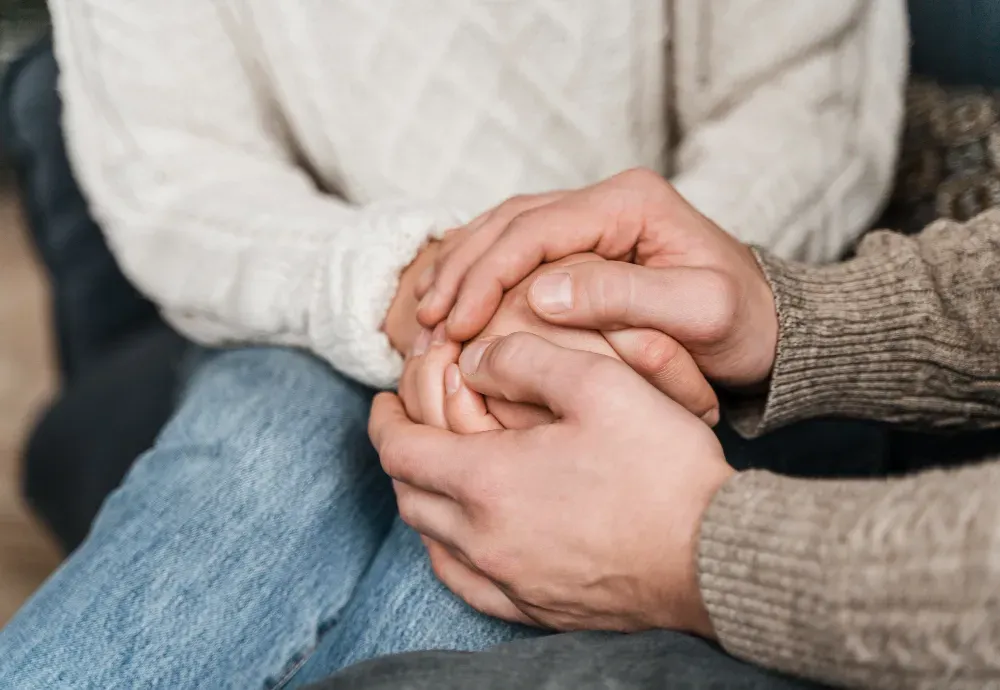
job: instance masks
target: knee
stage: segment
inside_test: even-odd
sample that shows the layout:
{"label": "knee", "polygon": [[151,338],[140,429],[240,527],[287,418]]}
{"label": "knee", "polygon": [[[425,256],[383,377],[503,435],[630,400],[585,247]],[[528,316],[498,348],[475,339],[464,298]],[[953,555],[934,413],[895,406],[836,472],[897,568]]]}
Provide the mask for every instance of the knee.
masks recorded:
{"label": "knee", "polygon": [[373,392],[335,372],[320,360],[303,352],[279,348],[250,348],[217,353],[200,365],[192,377],[177,414],[173,431],[202,442],[227,443],[255,449],[269,448],[276,452],[291,447],[300,448],[304,441],[319,440],[350,431],[359,421],[365,424]]}
{"label": "knee", "polygon": [[377,458],[367,439],[367,420],[372,393],[366,388],[337,374],[325,364],[304,353],[274,347],[228,351],[215,355],[197,369],[178,411],[162,433],[146,463],[152,472],[184,472],[201,477],[203,490],[226,494],[228,501],[245,505],[258,504],[266,497],[278,497],[287,510],[308,510],[310,505],[328,503],[350,486],[373,481],[379,474]]}

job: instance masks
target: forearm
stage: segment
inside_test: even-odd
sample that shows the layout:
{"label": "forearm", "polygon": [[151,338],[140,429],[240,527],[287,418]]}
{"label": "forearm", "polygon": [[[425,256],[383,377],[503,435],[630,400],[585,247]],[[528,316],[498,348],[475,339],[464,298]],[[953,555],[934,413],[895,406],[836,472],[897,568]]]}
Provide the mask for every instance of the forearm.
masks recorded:
{"label": "forearm", "polygon": [[[208,344],[254,343],[292,345],[311,350],[349,376],[378,387],[393,386],[403,363],[382,329],[404,270],[427,240],[456,225],[459,219],[444,210],[400,202],[354,206],[319,189],[300,165],[272,105],[253,86],[257,76],[242,59],[231,30],[235,22],[226,3],[180,0],[142,9],[135,3],[109,3],[92,0],[57,0],[52,5],[68,142],[79,180],[124,272],[190,338]],[[109,53],[118,56],[112,65],[101,58]]]}
{"label": "forearm", "polygon": [[[145,207],[154,224],[118,214],[117,205],[100,217],[119,262],[132,281],[162,309],[168,320],[195,341],[211,345],[258,344],[290,345],[310,350],[340,371],[373,387],[393,386],[403,363],[399,353],[408,348],[416,329],[415,309],[405,297],[413,293],[414,272],[422,263],[413,256],[438,232],[447,226],[429,214],[388,211],[382,218],[370,209],[350,209],[334,200],[318,200],[293,192],[268,200],[264,191],[250,204],[221,193],[217,199],[219,213],[198,217],[205,206],[197,203],[181,204],[168,209]],[[389,319],[390,306],[398,294],[397,308]]]}
{"label": "forearm", "polygon": [[964,224],[940,220],[915,238],[884,232],[867,236],[854,260],[826,268],[782,262],[761,252],[761,261],[775,294],[780,332],[778,348],[767,397],[734,404],[731,417],[742,434],[753,435],[802,419],[821,416],[847,416],[901,424],[919,424],[952,429],[1000,426],[1000,208]]}
{"label": "forearm", "polygon": [[838,685],[871,688],[988,687],[1000,682],[1000,629],[992,623],[1000,610],[1000,572],[997,546],[1000,542],[1000,463],[992,463],[950,472],[937,471],[893,481],[820,481],[785,478],[759,471],[737,475],[719,491],[704,518],[699,535],[699,576],[701,591],[720,641],[730,653],[764,666]]}

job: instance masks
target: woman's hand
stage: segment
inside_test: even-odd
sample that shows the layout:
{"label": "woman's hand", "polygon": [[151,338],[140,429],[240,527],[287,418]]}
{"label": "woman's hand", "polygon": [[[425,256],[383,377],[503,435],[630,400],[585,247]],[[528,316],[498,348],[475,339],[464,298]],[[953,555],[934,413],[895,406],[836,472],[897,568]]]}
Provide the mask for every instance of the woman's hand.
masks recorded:
{"label": "woman's hand", "polygon": [[[402,271],[397,289],[386,316],[382,329],[394,349],[404,355],[412,351],[422,328],[417,319],[417,308],[416,287],[421,276],[432,269],[439,255],[443,251],[445,242],[434,241],[429,243],[420,251],[411,264]],[[452,232],[460,235],[460,230]],[[458,241],[457,236],[452,241]]]}
{"label": "woman's hand", "polygon": [[461,352],[461,346],[447,339],[443,325],[439,325],[434,331],[423,329],[418,335],[412,348],[405,361],[403,374],[399,381],[398,392],[408,416],[415,422],[443,429],[452,429],[445,416],[445,373],[449,365],[456,363]]}

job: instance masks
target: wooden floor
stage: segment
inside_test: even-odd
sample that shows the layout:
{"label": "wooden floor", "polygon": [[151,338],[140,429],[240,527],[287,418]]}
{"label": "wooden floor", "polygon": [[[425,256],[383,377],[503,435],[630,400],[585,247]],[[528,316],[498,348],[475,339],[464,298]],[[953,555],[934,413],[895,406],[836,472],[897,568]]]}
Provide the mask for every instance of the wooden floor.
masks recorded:
{"label": "wooden floor", "polygon": [[19,497],[19,451],[29,424],[54,389],[55,379],[47,322],[45,284],[23,236],[20,216],[9,187],[0,180],[0,628],[5,624],[22,603],[56,565],[59,557],[51,539],[31,516]]}

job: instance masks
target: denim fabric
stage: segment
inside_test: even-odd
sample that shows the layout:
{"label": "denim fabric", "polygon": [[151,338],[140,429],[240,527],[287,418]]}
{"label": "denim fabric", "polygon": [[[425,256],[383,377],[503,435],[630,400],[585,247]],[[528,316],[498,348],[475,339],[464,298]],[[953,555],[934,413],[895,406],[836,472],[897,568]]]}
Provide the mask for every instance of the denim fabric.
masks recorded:
{"label": "denim fabric", "polygon": [[365,431],[372,392],[345,379],[311,356],[283,349],[247,349],[214,354],[198,366],[178,410],[153,447],[138,460],[121,487],[108,498],[88,538],[0,634],[0,687],[22,690],[112,688],[233,688],[294,687],[326,676],[349,663],[388,653],[425,649],[480,649],[534,633],[478,614],[450,594],[433,576],[418,537],[398,520],[390,483],[381,471]]}

